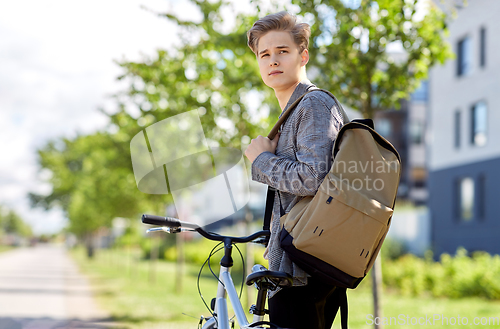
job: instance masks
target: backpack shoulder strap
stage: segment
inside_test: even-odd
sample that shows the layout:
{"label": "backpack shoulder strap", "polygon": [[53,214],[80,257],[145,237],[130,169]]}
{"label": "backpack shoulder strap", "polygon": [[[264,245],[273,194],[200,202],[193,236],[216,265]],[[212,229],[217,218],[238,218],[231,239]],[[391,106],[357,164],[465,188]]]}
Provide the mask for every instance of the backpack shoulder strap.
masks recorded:
{"label": "backpack shoulder strap", "polygon": [[263,230],[269,230],[270,232],[270,225],[274,200],[275,194],[276,189],[270,186],[268,186],[266,200],[266,204],[264,217]]}
{"label": "backpack shoulder strap", "polygon": [[278,132],[281,126],[286,120],[291,113],[304,97],[304,96],[310,92],[312,92],[312,90],[308,91],[301,96],[295,101],[291,104],[289,108],[284,112],[275,124],[269,133],[267,137],[270,139],[274,139],[275,136]]}
{"label": "backpack shoulder strap", "polygon": [[341,113],[343,119],[345,123],[349,122],[349,119],[345,111],[340,103],[336,98],[330,91],[322,89],[313,89],[308,91],[301,96],[289,106],[289,107],[281,116],[271,130],[267,137],[272,140],[278,132],[282,124],[286,121],[289,116],[298,105],[303,98],[309,93],[316,91],[321,91],[326,93],[332,97],[337,105]]}
{"label": "backpack shoulder strap", "polygon": [[339,299],[339,304],[341,320],[341,328],[344,329],[348,329],[348,305],[346,288],[342,288],[338,287],[335,289],[340,289]]}
{"label": "backpack shoulder strap", "polygon": [[304,97],[306,95],[314,91],[321,91],[326,93],[331,96],[337,105],[339,109],[345,124],[346,123],[349,122],[349,118],[345,112],[343,107],[337,99],[332,93],[327,90],[323,89],[313,89],[308,91],[304,94],[295,100],[281,116],[275,124],[267,136],[269,139],[273,139],[279,131],[281,126],[286,120]]}

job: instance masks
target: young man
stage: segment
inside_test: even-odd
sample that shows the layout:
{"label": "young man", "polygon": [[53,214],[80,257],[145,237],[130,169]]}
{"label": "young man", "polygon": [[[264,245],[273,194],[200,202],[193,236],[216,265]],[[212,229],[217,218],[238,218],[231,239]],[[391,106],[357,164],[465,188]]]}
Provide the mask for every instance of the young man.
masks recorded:
{"label": "young man", "polygon": [[[244,155],[252,162],[252,179],[274,187],[278,190],[274,203],[270,243],[266,251],[270,270],[287,272],[294,277],[294,286],[271,293],[269,297],[270,321],[283,328],[308,329],[323,329],[331,327],[338,307],[335,294],[335,287],[323,283],[311,277],[291,261],[280,247],[279,234],[280,203],[286,214],[304,196],[314,195],[331,167],[333,143],[345,119],[333,99],[328,94],[319,91],[310,93],[304,97],[282,126],[281,131],[273,140],[260,136],[252,140]],[[318,88],[307,79],[305,67],[309,59],[308,47],[310,32],[309,24],[298,24],[295,17],[284,11],[264,17],[257,21],[247,33],[249,46],[256,55],[261,75],[265,84],[273,89],[282,111],[286,110],[291,104],[308,90]]]}

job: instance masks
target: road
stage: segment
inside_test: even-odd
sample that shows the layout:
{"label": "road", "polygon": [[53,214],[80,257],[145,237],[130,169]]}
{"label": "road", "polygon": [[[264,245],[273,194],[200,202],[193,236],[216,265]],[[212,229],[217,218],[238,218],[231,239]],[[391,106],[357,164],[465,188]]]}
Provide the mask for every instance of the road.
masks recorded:
{"label": "road", "polygon": [[108,328],[112,327],[106,314],[98,308],[93,299],[90,286],[86,278],[80,274],[75,264],[69,257],[62,246],[43,245],[38,247],[18,249],[0,254],[0,329],[60,329],[93,328]]}

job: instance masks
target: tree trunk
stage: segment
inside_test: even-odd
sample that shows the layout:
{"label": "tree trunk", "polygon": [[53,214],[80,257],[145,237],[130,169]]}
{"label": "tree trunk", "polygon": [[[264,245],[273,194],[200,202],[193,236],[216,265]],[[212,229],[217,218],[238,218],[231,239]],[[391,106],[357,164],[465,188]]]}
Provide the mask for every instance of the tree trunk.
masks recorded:
{"label": "tree trunk", "polygon": [[94,246],[93,235],[92,233],[88,233],[85,240],[87,257],[90,260],[94,258],[95,253]]}
{"label": "tree trunk", "polygon": [[383,325],[380,319],[382,318],[382,304],[381,300],[382,280],[381,261],[381,257],[380,252],[374,263],[372,270],[372,290],[373,294],[374,316],[375,321],[373,326],[377,329],[382,329]]}
{"label": "tree trunk", "polygon": [[182,294],[183,288],[183,275],[184,269],[183,271],[185,259],[184,258],[184,238],[183,233],[178,233],[175,235],[176,239],[177,254],[176,269],[175,292],[178,294]]}
{"label": "tree trunk", "polygon": [[150,255],[150,261],[149,278],[149,282],[151,283],[155,283],[156,281],[156,262],[158,258],[159,250],[158,242],[156,236],[152,236],[154,237],[151,237],[152,241],[152,243]]}

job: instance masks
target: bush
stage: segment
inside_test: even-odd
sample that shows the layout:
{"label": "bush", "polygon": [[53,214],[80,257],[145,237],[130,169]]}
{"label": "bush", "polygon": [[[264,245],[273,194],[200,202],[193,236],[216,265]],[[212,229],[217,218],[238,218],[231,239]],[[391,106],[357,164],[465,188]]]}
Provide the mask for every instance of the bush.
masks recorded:
{"label": "bush", "polygon": [[465,249],[459,248],[454,258],[446,253],[442,255],[439,262],[433,261],[432,254],[428,253],[424,259],[409,254],[395,260],[385,259],[382,267],[384,286],[398,290],[402,295],[415,296],[426,294],[430,294],[437,297],[445,297],[456,298],[476,296],[491,299],[500,299],[500,255],[492,256],[484,252],[478,252],[469,257]]}
{"label": "bush", "polygon": [[380,251],[382,259],[389,259],[394,260],[408,253],[408,249],[404,242],[403,242],[399,240],[387,238],[384,242],[382,246]]}
{"label": "bush", "polygon": [[[195,240],[185,241],[183,246],[184,252],[184,260],[188,263],[198,264],[200,265],[204,263],[208,257],[211,250],[219,243],[205,239],[197,239]],[[174,262],[177,261],[177,256],[178,254],[176,245],[172,245],[164,251],[164,258],[165,260]],[[217,265],[222,255],[220,250],[216,255],[211,258],[211,265]]]}
{"label": "bush", "polygon": [[158,245],[158,259],[164,259],[165,251],[167,250],[176,243],[175,239],[175,235],[167,234],[162,235],[164,236],[150,236],[146,238],[142,238],[140,241],[141,254],[143,259],[150,259],[151,255],[151,250],[154,244]]}

